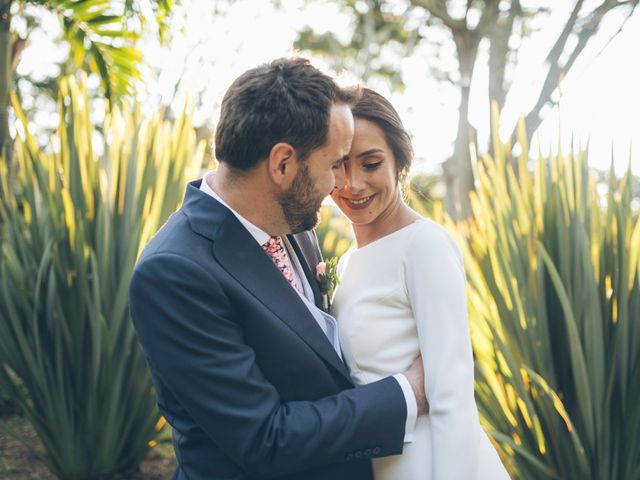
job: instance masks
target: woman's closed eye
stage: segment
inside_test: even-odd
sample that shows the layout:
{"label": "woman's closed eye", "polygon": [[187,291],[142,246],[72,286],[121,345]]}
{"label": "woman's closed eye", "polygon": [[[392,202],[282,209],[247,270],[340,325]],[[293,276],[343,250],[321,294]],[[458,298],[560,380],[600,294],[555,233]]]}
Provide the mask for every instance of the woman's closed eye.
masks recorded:
{"label": "woman's closed eye", "polygon": [[381,166],[383,162],[381,161],[377,161],[375,162],[365,163],[361,166],[367,171],[373,171],[380,167]]}

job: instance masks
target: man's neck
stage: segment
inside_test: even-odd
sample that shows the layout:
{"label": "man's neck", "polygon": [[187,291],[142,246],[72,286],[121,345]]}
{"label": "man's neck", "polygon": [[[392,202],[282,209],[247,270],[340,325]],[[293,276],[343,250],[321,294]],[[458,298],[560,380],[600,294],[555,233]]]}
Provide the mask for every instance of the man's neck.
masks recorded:
{"label": "man's neck", "polygon": [[237,213],[262,230],[273,236],[290,233],[290,229],[281,212],[281,207],[271,192],[266,189],[263,180],[259,178],[257,173],[253,172],[240,176],[231,172],[228,167],[221,163],[216,171],[206,176],[204,180],[214,192],[218,195]]}

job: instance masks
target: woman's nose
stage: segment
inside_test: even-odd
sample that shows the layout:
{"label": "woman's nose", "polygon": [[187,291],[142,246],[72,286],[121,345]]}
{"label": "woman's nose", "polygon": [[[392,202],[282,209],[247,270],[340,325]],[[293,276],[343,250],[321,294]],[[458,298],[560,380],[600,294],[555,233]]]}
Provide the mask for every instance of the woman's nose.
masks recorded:
{"label": "woman's nose", "polygon": [[349,189],[352,192],[356,192],[362,190],[364,183],[361,176],[357,170],[358,169],[348,168],[345,171],[345,188]]}

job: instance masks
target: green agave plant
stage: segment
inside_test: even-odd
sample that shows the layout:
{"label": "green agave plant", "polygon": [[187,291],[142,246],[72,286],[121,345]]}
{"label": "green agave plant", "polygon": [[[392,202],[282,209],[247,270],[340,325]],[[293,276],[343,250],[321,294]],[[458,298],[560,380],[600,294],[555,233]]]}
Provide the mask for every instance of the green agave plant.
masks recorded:
{"label": "green agave plant", "polygon": [[329,259],[342,256],[353,244],[354,237],[351,225],[349,221],[339,210],[335,205],[328,203],[322,207],[320,214],[320,222],[316,230],[320,248],[325,259]]}
{"label": "green agave plant", "polygon": [[477,358],[476,397],[486,428],[492,436],[515,479],[640,479],[640,346],[640,221],[632,206],[633,177],[629,174],[619,180],[611,172],[607,197],[600,197],[583,152],[540,158],[530,171],[526,143],[524,148],[514,167],[505,154],[510,149],[495,142],[496,159],[485,157],[479,176],[479,188],[472,198],[474,219],[456,226],[467,267],[469,309],[474,347]]}
{"label": "green agave plant", "polygon": [[407,185],[408,188],[404,188],[404,194],[405,200],[411,208],[421,215],[431,219],[440,223],[444,223],[445,211],[443,198],[436,196],[440,180],[439,176],[430,174],[418,173],[411,176]]}
{"label": "green agave plant", "polygon": [[161,113],[150,119],[141,119],[137,111],[114,109],[104,123],[105,153],[98,156],[91,145],[95,130],[89,119],[89,106],[84,77],[77,83],[71,76],[61,82],[59,105],[61,123],[50,147],[53,153],[45,153],[28,132],[28,121],[14,102],[24,134],[16,143],[17,176],[9,183],[7,171],[0,172],[5,193],[0,212],[3,222],[0,271],[0,389],[14,397],[35,429],[46,452],[38,457],[61,479],[108,478],[133,469],[151,446],[161,424],[148,371],[129,318],[127,293],[130,275],[141,248],[180,203],[187,178],[197,176],[205,145],[197,144],[188,109],[172,124],[162,120]]}

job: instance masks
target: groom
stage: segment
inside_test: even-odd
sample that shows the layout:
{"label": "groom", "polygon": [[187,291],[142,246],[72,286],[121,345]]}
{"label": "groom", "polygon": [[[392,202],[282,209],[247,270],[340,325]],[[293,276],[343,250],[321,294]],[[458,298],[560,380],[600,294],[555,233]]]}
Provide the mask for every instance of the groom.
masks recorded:
{"label": "groom", "polygon": [[179,465],[173,479],[283,479],[371,480],[370,458],[400,454],[414,426],[416,413],[425,409],[421,363],[417,362],[406,372],[356,389],[342,360],[335,320],[318,308],[322,299],[313,273],[321,258],[312,229],[316,224],[322,199],[344,180],[343,164],[353,138],[353,120],[349,106],[355,94],[342,89],[302,58],[283,59],[249,70],[235,80],[224,97],[215,137],[218,170],[188,185],[182,208],[174,214],[145,248],[135,268],[130,287],[130,312],[150,367],[161,412],[173,428],[173,443]]}

